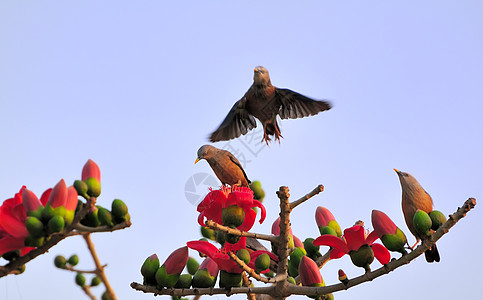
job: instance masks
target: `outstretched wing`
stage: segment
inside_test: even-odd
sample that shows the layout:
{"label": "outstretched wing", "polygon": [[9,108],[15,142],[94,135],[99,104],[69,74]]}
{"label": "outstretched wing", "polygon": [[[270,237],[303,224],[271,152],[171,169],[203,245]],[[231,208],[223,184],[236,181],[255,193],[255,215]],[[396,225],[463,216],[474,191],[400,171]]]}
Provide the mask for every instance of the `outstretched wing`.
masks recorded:
{"label": "outstretched wing", "polygon": [[277,97],[280,102],[281,106],[279,114],[282,119],[293,119],[305,117],[313,115],[323,111],[328,110],[332,107],[330,103],[326,101],[319,100],[315,100],[310,98],[288,89],[284,89],[276,88],[275,92]]}
{"label": "outstretched wing", "polygon": [[250,130],[256,127],[256,121],[254,117],[250,114],[246,108],[246,99],[245,97],[240,100],[236,102],[224,120],[218,128],[218,129],[213,132],[210,137],[210,141],[214,142],[232,139],[245,134]]}

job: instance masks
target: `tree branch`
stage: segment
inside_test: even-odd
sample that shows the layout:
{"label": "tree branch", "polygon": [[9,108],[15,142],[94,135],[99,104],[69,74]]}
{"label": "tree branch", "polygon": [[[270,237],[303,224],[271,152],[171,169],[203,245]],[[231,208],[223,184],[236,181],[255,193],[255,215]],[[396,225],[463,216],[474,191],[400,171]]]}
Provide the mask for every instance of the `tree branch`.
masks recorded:
{"label": "tree branch", "polygon": [[106,291],[109,295],[111,300],[117,300],[117,298],[104,272],[104,266],[102,265],[101,264],[96,252],[94,246],[90,237],[90,233],[83,235],[84,238],[86,242],[88,248],[90,252],[96,266],[96,273],[104,284],[105,288],[106,286]]}
{"label": "tree branch", "polygon": [[251,268],[247,265],[246,265],[244,261],[240,260],[233,252],[228,252],[229,257],[234,261],[251,277],[259,281],[266,283],[274,283],[276,282],[274,278],[265,278],[258,274]]}
{"label": "tree branch", "polygon": [[308,200],[314,196],[324,191],[324,186],[320,184],[314,190],[297,200],[291,203],[290,204],[290,210],[294,209],[297,206]]}

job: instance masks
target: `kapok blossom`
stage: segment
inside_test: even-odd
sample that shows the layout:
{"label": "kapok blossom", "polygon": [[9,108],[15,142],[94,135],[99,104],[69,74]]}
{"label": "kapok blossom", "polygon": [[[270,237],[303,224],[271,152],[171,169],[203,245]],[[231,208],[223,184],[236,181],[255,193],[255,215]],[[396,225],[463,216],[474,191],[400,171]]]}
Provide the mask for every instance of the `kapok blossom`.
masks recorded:
{"label": "kapok blossom", "polygon": [[47,203],[49,204],[54,208],[64,206],[68,212],[69,211],[75,210],[78,202],[78,197],[77,192],[73,186],[67,187],[64,180],[62,178],[52,189],[49,193],[49,195]]}
{"label": "kapok blossom", "polygon": [[94,160],[89,159],[84,166],[82,170],[82,172],[81,179],[84,181],[91,177],[96,179],[100,184],[101,180],[101,175],[99,166],[93,161]]}
{"label": "kapok blossom", "polygon": [[17,194],[12,198],[5,200],[0,207],[0,255],[1,255],[7,252],[20,249],[21,251],[20,255],[24,255],[35,248],[29,247],[25,247],[24,242],[25,238],[29,235],[25,225],[26,213],[22,201],[22,196],[25,186],[23,186]]}
{"label": "kapok blossom", "polygon": [[303,256],[299,264],[298,270],[301,282],[303,286],[323,286],[325,285],[320,272],[319,268],[315,262],[307,256]]}
{"label": "kapok blossom", "polygon": [[205,226],[204,221],[205,218],[213,221],[219,224],[223,224],[222,219],[222,213],[223,209],[235,205],[243,209],[245,216],[243,223],[237,227],[239,230],[248,231],[253,227],[256,217],[256,212],[251,208],[258,207],[261,209],[261,214],[260,223],[263,223],[266,216],[266,212],[264,206],[258,201],[253,198],[253,191],[249,188],[235,186],[231,188],[223,187],[219,190],[211,190],[201,203],[198,205],[197,210],[200,214],[198,218],[198,221],[201,226]]}
{"label": "kapok blossom", "polygon": [[[363,267],[368,271],[368,266],[372,261],[374,257],[382,264],[387,264],[390,259],[390,252],[382,245],[374,242],[378,237],[374,231],[366,236],[365,233],[364,227],[360,225],[355,225],[355,226],[345,229],[343,237],[341,238],[328,234],[323,235],[314,240],[313,244],[317,246],[323,245],[333,247],[330,254],[331,259],[339,258],[346,254],[350,255],[353,262],[356,266]],[[359,263],[358,254],[362,254],[362,252],[367,253],[369,258],[363,260]],[[371,253],[372,251],[372,259],[370,259]]]}

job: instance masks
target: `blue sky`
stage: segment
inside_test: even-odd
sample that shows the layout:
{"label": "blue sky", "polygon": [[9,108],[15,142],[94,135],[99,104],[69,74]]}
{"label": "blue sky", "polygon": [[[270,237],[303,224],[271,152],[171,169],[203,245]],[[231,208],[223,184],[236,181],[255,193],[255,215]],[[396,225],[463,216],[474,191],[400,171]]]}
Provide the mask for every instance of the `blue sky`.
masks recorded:
{"label": "blue sky", "polygon": [[[108,207],[114,198],[123,199],[129,207],[134,226],[120,232],[93,235],[101,260],[109,265],[107,273],[119,299],[140,299],[152,297],[132,290],[128,283],[142,280],[138,269],[146,257],[156,252],[162,260],[187,241],[199,238],[196,208],[185,196],[186,184],[197,173],[214,175],[206,162],[194,163],[196,152],[252,83],[253,67],[263,65],[270,71],[272,83],[314,98],[331,100],[335,108],[314,117],[280,122],[284,140],[267,148],[242,140],[214,143],[218,147],[230,147],[246,159],[245,169],[251,180],[260,180],[266,192],[267,221],[252,230],[267,233],[278,214],[278,202],[274,192],[283,184],[289,187],[294,200],[323,183],[326,191],[292,212],[293,232],[301,238],[318,236],[313,214],[319,204],[330,209],[344,229],[360,219],[369,225],[371,209],[383,210],[411,238],[400,209],[401,191],[395,168],[412,173],[432,196],[437,209],[449,215],[469,197],[482,198],[482,159],[483,31],[483,4],[478,1],[431,1],[420,2],[354,1],[300,1],[295,4],[283,1],[208,2],[192,1],[1,1],[0,6],[0,120],[0,200],[12,197],[24,184],[38,195],[64,178],[68,183],[78,179],[83,165],[90,157],[101,167],[103,191],[98,204]],[[477,283],[483,263],[477,252],[483,242],[475,227],[483,217],[478,206],[437,244],[443,261],[429,266],[422,257],[389,275],[335,295],[336,299],[405,299],[411,295],[451,298],[478,299],[483,290]],[[25,274],[0,279],[0,299],[86,299],[74,283],[74,275],[54,268],[54,255],[78,253],[82,269],[93,266],[82,239],[73,237],[27,265]],[[346,257],[328,263],[321,273],[328,284],[337,282],[337,270],[342,267],[350,278],[362,274]],[[206,193],[206,186],[200,185],[194,193]]]}

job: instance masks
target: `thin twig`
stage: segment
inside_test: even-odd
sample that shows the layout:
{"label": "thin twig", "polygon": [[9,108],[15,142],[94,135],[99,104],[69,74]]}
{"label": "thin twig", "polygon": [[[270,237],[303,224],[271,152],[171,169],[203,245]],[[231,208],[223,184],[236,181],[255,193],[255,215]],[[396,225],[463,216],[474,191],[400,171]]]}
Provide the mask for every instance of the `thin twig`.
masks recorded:
{"label": "thin twig", "polygon": [[80,288],[85,292],[85,294],[92,300],[97,300],[97,298],[91,293],[90,288],[90,287],[85,285]]}
{"label": "thin twig", "polygon": [[[95,274],[97,274],[97,270],[80,270],[70,266],[67,265],[62,268],[60,268],[60,269],[77,273]],[[106,264],[102,266],[103,268],[107,267],[107,264]]]}
{"label": "thin twig", "polygon": [[[251,285],[251,282],[245,272],[244,271],[242,275],[243,281],[243,286],[248,287]],[[256,300],[255,294],[249,293],[247,293],[247,300]]]}
{"label": "thin twig", "polygon": [[290,204],[290,208],[291,210],[295,208],[295,207],[299,205],[316,195],[324,191],[324,186],[322,185],[318,185],[316,188],[309,193],[297,200],[291,203]]}
{"label": "thin twig", "polygon": [[117,298],[104,272],[104,266],[102,265],[101,264],[96,252],[89,233],[82,236],[84,237],[84,238],[91,255],[96,266],[97,274],[103,283],[106,288],[106,291],[109,295],[111,300],[117,300]]}
{"label": "thin twig", "polygon": [[120,223],[113,226],[107,226],[107,225],[95,227],[90,227],[80,224],[80,223],[75,225],[74,229],[75,229],[81,233],[78,234],[90,233],[107,232],[111,232],[129,227],[133,224],[129,221],[125,221],[125,222]]}
{"label": "thin twig", "polygon": [[276,242],[277,238],[276,236],[256,233],[247,232],[245,231],[241,231],[237,229],[228,227],[217,223],[211,220],[207,220],[205,224],[206,224],[206,226],[211,228],[215,230],[226,232],[233,235],[249,237],[259,239],[266,240],[272,242]]}

